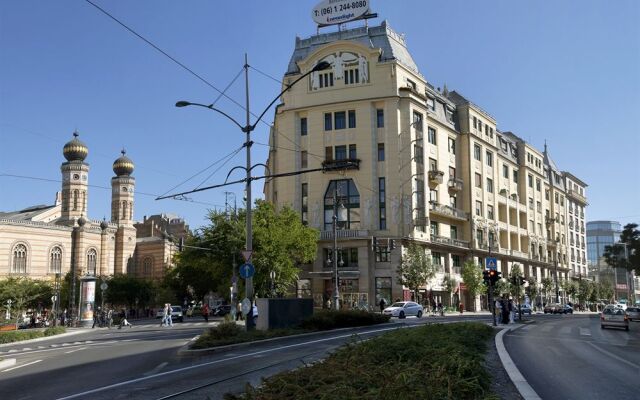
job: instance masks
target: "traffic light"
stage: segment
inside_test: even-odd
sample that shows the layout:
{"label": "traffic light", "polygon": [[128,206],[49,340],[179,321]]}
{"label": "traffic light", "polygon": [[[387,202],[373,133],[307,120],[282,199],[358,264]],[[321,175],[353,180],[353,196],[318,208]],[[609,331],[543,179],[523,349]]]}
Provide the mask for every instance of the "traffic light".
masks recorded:
{"label": "traffic light", "polygon": [[395,239],[391,239],[390,242],[390,249],[392,250],[396,248],[396,243]]}
{"label": "traffic light", "polygon": [[501,272],[499,272],[495,270],[489,270],[489,279],[492,284],[494,284],[499,280],[501,279]]}
{"label": "traffic light", "polygon": [[490,281],[490,272],[487,270],[483,270],[483,278],[484,284],[489,285]]}
{"label": "traffic light", "polygon": [[378,244],[378,240],[377,237],[372,237],[372,251],[375,252],[377,251]]}

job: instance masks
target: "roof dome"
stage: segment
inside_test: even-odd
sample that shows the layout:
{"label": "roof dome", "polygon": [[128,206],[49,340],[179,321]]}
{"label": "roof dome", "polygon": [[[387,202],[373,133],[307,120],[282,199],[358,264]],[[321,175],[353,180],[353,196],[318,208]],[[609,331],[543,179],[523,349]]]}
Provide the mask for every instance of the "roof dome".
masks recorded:
{"label": "roof dome", "polygon": [[79,135],[76,130],[73,134],[74,138],[70,141],[65,144],[63,148],[63,154],[65,158],[69,161],[84,161],[88,154],[88,148],[83,142],[78,139]]}
{"label": "roof dome", "polygon": [[81,216],[77,221],[78,225],[81,227],[82,227],[87,223],[87,219],[82,215]]}
{"label": "roof dome", "polygon": [[102,230],[106,230],[108,227],[109,226],[108,222],[104,219],[103,220],[100,224],[101,231]]}
{"label": "roof dome", "polygon": [[130,176],[134,169],[134,164],[132,160],[125,156],[126,152],[124,149],[121,152],[122,156],[115,160],[113,164],[113,169],[114,173],[118,176]]}

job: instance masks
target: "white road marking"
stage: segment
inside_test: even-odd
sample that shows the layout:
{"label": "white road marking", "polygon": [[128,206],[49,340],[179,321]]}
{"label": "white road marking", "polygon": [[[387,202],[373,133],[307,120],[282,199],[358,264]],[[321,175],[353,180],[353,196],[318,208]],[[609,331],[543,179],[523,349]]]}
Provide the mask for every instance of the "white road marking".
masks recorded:
{"label": "white road marking", "polygon": [[69,354],[79,351],[87,349],[87,347],[83,347],[69,351],[65,352],[65,354]]}
{"label": "white road marking", "polygon": [[32,348],[26,347],[21,350],[23,351],[28,351],[32,350]]}
{"label": "white road marking", "polygon": [[597,346],[593,343],[589,341],[586,342],[595,349],[603,353],[604,354],[616,359],[617,360],[630,366],[637,369],[640,369],[640,366],[633,363],[612,353]]}
{"label": "white road marking", "polygon": [[580,335],[583,336],[591,336],[591,332],[589,328],[579,328],[580,330]]}
{"label": "white road marking", "polygon": [[168,362],[163,362],[157,366],[152,370],[148,372],[143,374],[145,376],[151,375],[156,373],[158,372],[167,365],[168,365]]}
{"label": "white road marking", "polygon": [[0,372],[6,372],[14,370],[20,368],[24,367],[41,362],[42,360],[37,360],[32,362],[18,366],[7,369],[6,369]]}

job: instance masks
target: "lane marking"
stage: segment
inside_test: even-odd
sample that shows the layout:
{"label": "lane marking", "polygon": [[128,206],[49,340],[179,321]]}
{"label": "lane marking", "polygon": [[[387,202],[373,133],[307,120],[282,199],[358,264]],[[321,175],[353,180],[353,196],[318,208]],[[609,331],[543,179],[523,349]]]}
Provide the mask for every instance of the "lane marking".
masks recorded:
{"label": "lane marking", "polygon": [[69,354],[79,351],[87,349],[87,347],[83,347],[69,351],[68,351],[63,354]]}
{"label": "lane marking", "polygon": [[640,366],[633,363],[608,351],[603,349],[591,342],[587,342],[588,344],[598,351],[615,359],[634,368],[639,369],[640,369]]}
{"label": "lane marking", "polygon": [[167,365],[168,365],[168,362],[163,362],[150,371],[143,374],[145,376],[151,375],[156,373],[158,372]]}
{"label": "lane marking", "polygon": [[[319,343],[339,339],[350,337],[356,334],[356,333],[351,333],[320,339],[278,347],[226,358],[193,365],[139,378],[129,380],[105,386],[60,398],[57,400],[63,400],[72,399],[108,390],[159,377],[186,371],[237,359],[248,357],[252,357],[261,354],[277,351],[284,349],[298,347],[310,344]],[[386,328],[357,333],[357,334],[362,335],[393,330],[402,329],[403,326],[397,326]],[[413,326],[404,326],[407,328],[422,326],[422,324],[417,324]]]}
{"label": "lane marking", "polygon": [[589,328],[579,328],[580,330],[580,335],[583,336],[591,336],[591,332]]}
{"label": "lane marking", "polygon": [[38,363],[44,360],[37,360],[32,362],[18,366],[7,369],[6,369],[0,372],[6,372],[10,371],[24,367]]}

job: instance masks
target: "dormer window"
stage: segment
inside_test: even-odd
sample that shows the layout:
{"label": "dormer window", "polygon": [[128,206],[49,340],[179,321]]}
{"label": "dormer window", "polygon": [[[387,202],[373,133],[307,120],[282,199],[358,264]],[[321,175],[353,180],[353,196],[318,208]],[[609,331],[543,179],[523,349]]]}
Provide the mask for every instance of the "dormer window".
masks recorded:
{"label": "dormer window", "polygon": [[356,67],[352,69],[348,69],[344,71],[344,81],[345,85],[354,84],[355,84],[359,83],[360,79],[359,75],[359,71]]}
{"label": "dormer window", "polygon": [[435,99],[431,98],[427,98],[427,108],[432,111],[435,111]]}
{"label": "dormer window", "polygon": [[319,82],[319,87],[321,88],[330,87],[334,86],[334,73],[332,72],[326,72],[318,74],[320,79]]}
{"label": "dormer window", "polygon": [[411,88],[412,90],[417,91],[417,84],[413,81],[409,79],[407,79],[407,86]]}
{"label": "dormer window", "polygon": [[447,107],[445,107],[446,118],[447,120],[448,121],[452,123],[454,122],[453,119],[453,110],[452,110]]}

